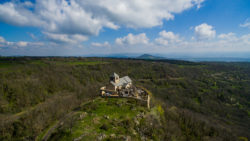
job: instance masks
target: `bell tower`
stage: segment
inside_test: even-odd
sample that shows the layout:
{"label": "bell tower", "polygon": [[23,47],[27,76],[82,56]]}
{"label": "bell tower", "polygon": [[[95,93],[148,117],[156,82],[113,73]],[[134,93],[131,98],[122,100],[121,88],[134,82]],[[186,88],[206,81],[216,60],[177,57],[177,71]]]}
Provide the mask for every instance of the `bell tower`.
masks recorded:
{"label": "bell tower", "polygon": [[119,83],[119,75],[115,73],[110,77],[110,81],[112,81],[116,83]]}

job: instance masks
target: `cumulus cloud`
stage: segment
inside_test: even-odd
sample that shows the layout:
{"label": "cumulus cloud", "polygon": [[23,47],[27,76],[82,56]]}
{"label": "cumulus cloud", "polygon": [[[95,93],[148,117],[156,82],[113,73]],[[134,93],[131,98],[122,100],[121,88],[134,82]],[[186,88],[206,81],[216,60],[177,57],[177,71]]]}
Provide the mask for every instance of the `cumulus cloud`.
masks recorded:
{"label": "cumulus cloud", "polygon": [[[56,42],[65,41],[75,43],[79,39],[74,37],[76,34],[76,37],[80,35],[89,36],[94,35],[98,35],[100,30],[104,27],[108,27],[110,28],[117,29],[118,27],[111,22],[104,18],[95,18],[92,13],[89,13],[74,0],[70,0],[69,2],[65,0],[37,0],[36,3],[27,2],[23,3],[17,1],[7,2],[0,5],[0,20],[9,24],[20,26],[32,26],[41,28],[48,37],[52,37],[55,42],[56,39],[60,39]],[[34,10],[30,10],[31,6]],[[66,37],[70,35],[72,37]],[[77,39],[74,41],[72,40]]]}
{"label": "cumulus cloud", "polygon": [[109,42],[105,41],[104,43],[99,43],[95,42],[91,43],[92,46],[97,47],[109,47],[110,46]]}
{"label": "cumulus cloud", "polygon": [[6,22],[6,23],[19,26],[39,26],[45,24],[45,22],[40,19],[38,15],[37,16],[31,11],[28,8],[23,2],[23,4],[11,2],[5,2],[7,3],[0,4],[0,21]]}
{"label": "cumulus cloud", "polygon": [[198,40],[212,39],[213,38],[216,36],[216,31],[212,28],[214,27],[205,23],[204,23],[200,25],[199,25],[194,28],[195,32],[195,35]]}
{"label": "cumulus cloud", "polygon": [[57,43],[65,43],[72,44],[76,44],[80,42],[82,42],[88,40],[88,37],[78,34],[73,35],[63,34],[58,34],[54,33],[44,32],[44,33],[49,40]]}
{"label": "cumulus cloud", "polygon": [[15,47],[15,48],[18,47],[27,47],[38,46],[42,46],[45,44],[41,42],[28,42],[24,41],[14,42],[7,41],[2,37],[0,35],[0,47],[12,48]]}
{"label": "cumulus cloud", "polygon": [[[172,55],[170,54],[183,55],[197,55],[200,57],[206,57],[210,56],[210,57],[219,53],[222,54],[233,55],[231,56],[226,56],[228,57],[232,57],[236,51],[237,52],[242,53],[246,52],[250,52],[250,34],[242,35],[243,36],[238,36],[234,33],[225,33],[214,37],[214,40],[189,40],[188,38],[182,37],[181,36],[174,33],[173,32],[161,31],[158,36],[158,37],[155,38],[154,42],[149,42],[145,45],[131,45],[134,47],[128,47],[131,46],[127,43],[125,47],[124,45],[125,43],[121,41],[122,45],[117,44],[115,45],[111,45],[112,54],[113,53],[119,53],[123,52],[130,53],[148,53],[165,54]],[[203,54],[205,56],[199,56]],[[161,40],[156,40],[158,39],[163,39]],[[117,42],[120,43],[120,40]],[[102,51],[97,51],[100,52]]]}
{"label": "cumulus cloud", "polygon": [[128,45],[143,44],[147,44],[149,43],[149,39],[147,37],[145,33],[137,34],[139,35],[134,35],[131,33],[126,36],[121,38],[117,38],[115,41],[116,44],[121,45],[127,44]]}
{"label": "cumulus cloud", "polygon": [[32,26],[41,28],[44,33],[57,34],[61,37],[52,37],[55,39],[59,39],[59,41],[65,40],[72,42],[76,42],[76,41],[69,41],[74,39],[70,37],[65,37],[65,33],[67,36],[78,35],[89,36],[98,35],[101,30],[105,27],[113,29],[117,29],[121,26],[136,28],[147,28],[162,25],[163,20],[169,20],[174,18],[174,14],[183,12],[183,11],[196,6],[199,8],[201,3],[205,0],[153,0],[125,0],[83,0],[36,0],[35,2],[27,1],[14,0],[0,4],[0,21],[10,24],[20,26]]}
{"label": "cumulus cloud", "polygon": [[231,33],[224,34],[224,33],[219,35],[218,38],[223,39],[229,39],[233,37],[235,37],[235,33],[229,32]]}
{"label": "cumulus cloud", "polygon": [[222,40],[229,41],[235,41],[239,38],[237,38],[235,33],[229,32],[231,33],[223,34],[218,35],[218,38]]}
{"label": "cumulus cloud", "polygon": [[172,32],[168,32],[164,30],[160,32],[159,35],[160,37],[155,39],[155,41],[157,44],[164,45],[168,45],[174,43],[180,42],[181,40],[179,37],[179,35],[177,35]]}
{"label": "cumulus cloud", "polygon": [[240,24],[240,27],[245,27],[250,28],[250,18],[249,18],[242,24]]}
{"label": "cumulus cloud", "polygon": [[155,1],[149,0],[125,0],[127,1],[121,0],[87,0],[81,1],[83,0],[77,0],[86,10],[92,13],[96,16],[101,16],[106,17],[111,21],[118,24],[127,26],[128,27],[138,28],[143,27],[150,27],[155,26],[162,25],[162,20],[164,19],[166,20],[173,19],[175,13],[179,13],[192,7],[196,6],[199,8],[201,3],[205,0],[174,0],[176,1],[168,0],[153,0]]}
{"label": "cumulus cloud", "polygon": [[28,44],[28,42],[20,41],[21,42],[17,42],[17,45],[21,47],[26,47]]}
{"label": "cumulus cloud", "polygon": [[4,43],[5,41],[5,39],[4,38],[0,36],[0,43]]}
{"label": "cumulus cloud", "polygon": [[212,41],[204,40],[200,42],[185,42],[187,43],[186,46],[193,50],[195,49],[202,50],[211,51],[230,52],[239,52],[239,51],[243,52],[248,51],[249,53],[250,49],[249,47],[250,45],[250,34],[242,35],[243,36],[238,36],[234,33],[230,32],[231,33],[221,34],[216,38],[217,39]]}
{"label": "cumulus cloud", "polygon": [[208,39],[208,37],[204,38],[199,38],[203,40],[189,40],[179,36],[173,33],[173,32],[162,31],[159,33],[159,37],[156,38],[154,44],[151,44],[151,50],[157,52],[155,53],[165,52],[163,51],[170,52],[168,51],[179,52],[185,52],[189,53],[200,52],[212,52],[216,51],[221,52],[233,52],[237,51],[246,52],[244,51],[249,52],[250,50],[249,45],[250,47],[250,34],[242,35],[243,36],[238,36],[234,33],[230,32],[231,33],[224,33],[217,36],[213,35],[214,40],[205,40],[203,39]]}
{"label": "cumulus cloud", "polygon": [[250,45],[250,34],[245,34],[247,35],[243,35],[240,39],[242,43],[246,44],[246,47],[249,47]]}

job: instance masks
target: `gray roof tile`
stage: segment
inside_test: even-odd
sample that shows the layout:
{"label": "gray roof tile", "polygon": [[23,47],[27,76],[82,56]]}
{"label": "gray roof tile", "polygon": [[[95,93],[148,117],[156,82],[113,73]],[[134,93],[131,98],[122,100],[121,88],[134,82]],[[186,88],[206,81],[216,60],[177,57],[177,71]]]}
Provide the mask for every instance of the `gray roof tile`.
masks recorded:
{"label": "gray roof tile", "polygon": [[121,86],[125,85],[129,83],[132,83],[132,80],[127,76],[120,78],[119,82],[117,83],[116,83],[112,81],[111,82],[112,85],[117,86]]}

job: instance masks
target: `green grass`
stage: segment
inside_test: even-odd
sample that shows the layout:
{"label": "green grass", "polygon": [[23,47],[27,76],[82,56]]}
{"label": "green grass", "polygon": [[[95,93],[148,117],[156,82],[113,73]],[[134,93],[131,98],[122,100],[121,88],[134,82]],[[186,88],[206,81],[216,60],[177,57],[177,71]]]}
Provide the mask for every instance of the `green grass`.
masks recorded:
{"label": "green grass", "polygon": [[[74,128],[73,126],[72,131],[71,133],[69,128],[68,128],[62,133],[59,139],[63,141],[72,140],[84,134],[85,135],[83,139],[81,140],[95,140],[97,135],[104,134],[108,137],[112,134],[119,135],[132,135],[132,134],[131,130],[124,126],[120,125],[121,124],[125,122],[132,122],[134,117],[139,113],[145,112],[143,113],[145,113],[149,110],[145,107],[144,107],[137,105],[135,100],[131,100],[120,98],[122,99],[112,98],[105,99],[103,98],[97,98],[92,102],[85,104],[82,109],[76,116],[77,117],[78,117],[82,114],[87,113],[85,117],[81,120],[79,120],[74,123]],[[139,135],[135,135],[134,134],[133,139],[140,139]],[[100,127],[104,126],[104,125],[108,128],[104,130]],[[59,138],[55,139],[56,140]]]}
{"label": "green grass", "polygon": [[27,65],[36,65],[43,66],[47,65],[44,61],[40,60],[34,60],[30,61],[26,61],[22,62],[15,61],[17,62],[11,61],[0,61],[0,69],[8,69],[14,67],[15,67],[19,69],[20,69],[20,67]]}
{"label": "green grass", "polygon": [[0,64],[0,68],[7,68],[13,66],[14,66],[18,63],[14,63],[7,61],[1,61]]}

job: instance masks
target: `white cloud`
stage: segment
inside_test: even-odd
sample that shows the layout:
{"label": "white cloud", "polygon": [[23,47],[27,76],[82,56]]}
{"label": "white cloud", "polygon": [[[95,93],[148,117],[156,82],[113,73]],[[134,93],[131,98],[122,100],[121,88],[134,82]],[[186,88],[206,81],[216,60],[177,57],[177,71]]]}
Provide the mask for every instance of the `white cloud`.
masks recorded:
{"label": "white cloud", "polygon": [[159,35],[160,37],[155,39],[155,42],[158,44],[163,45],[167,45],[179,42],[182,40],[179,38],[179,35],[177,35],[172,32],[168,32],[164,30],[160,32]]}
{"label": "white cloud", "polygon": [[99,43],[95,42],[91,43],[92,46],[97,47],[109,47],[110,46],[109,42],[105,41],[104,43]]}
{"label": "white cloud", "polygon": [[17,42],[17,45],[21,47],[26,47],[28,44],[28,42],[20,41],[21,42]]}
{"label": "white cloud", "polygon": [[[111,53],[147,53],[164,54],[162,55],[167,54],[173,57],[175,53],[177,55],[183,55],[182,57],[186,55],[192,55],[200,57],[208,57],[224,54],[228,57],[233,57],[236,52],[243,53],[250,53],[250,34],[239,36],[233,33],[221,34],[218,36],[213,40],[192,40],[184,38],[185,37],[178,36],[171,32],[164,31],[160,32],[158,37],[153,41],[155,42],[149,42],[145,45],[131,45],[127,44],[124,46],[124,42],[118,39],[118,43],[123,43],[121,44],[111,45]],[[156,40],[158,39],[163,39],[161,40]],[[99,52],[103,52],[101,51],[96,51]],[[124,38],[119,38],[122,39]]]}
{"label": "white cloud", "polygon": [[39,16],[40,16],[45,20],[47,25],[45,26],[49,32],[52,32],[62,34],[72,34],[93,35],[97,35],[103,26],[110,25],[110,21],[109,23],[106,19],[96,18],[94,18],[92,13],[86,12],[84,8],[79,5],[75,0],[71,0],[70,3],[65,0],[38,0],[36,4],[37,4],[38,8],[36,10]]}
{"label": "white cloud", "polygon": [[[151,45],[151,49],[153,51],[156,53],[160,53],[165,52],[167,53],[172,52],[178,53],[179,52],[192,54],[193,53],[198,53],[199,55],[199,52],[208,53],[207,55],[212,52],[218,52],[222,53],[231,52],[242,52],[242,53],[246,52],[250,52],[250,34],[242,35],[243,36],[238,36],[234,33],[231,32],[218,35],[217,37],[213,35],[214,40],[187,40],[171,32],[169,32],[163,31],[159,33],[159,37],[155,38],[155,43]],[[204,38],[201,39],[208,39],[208,37]]]}
{"label": "white cloud", "polygon": [[4,43],[5,41],[5,39],[4,38],[0,36],[0,43]]}
{"label": "white cloud", "polygon": [[143,44],[147,44],[149,43],[149,39],[147,37],[145,33],[137,34],[139,35],[134,35],[131,33],[126,36],[121,38],[117,38],[115,42],[117,43],[115,44],[122,45],[126,44],[128,45]]}
{"label": "white cloud", "polygon": [[45,22],[40,19],[39,20],[39,16],[35,16],[35,14],[31,12],[31,11],[27,9],[27,7],[23,5],[24,4],[19,5],[15,3],[9,2],[5,2],[7,3],[0,4],[0,21],[2,21],[11,24],[21,26],[39,26],[43,24],[45,24]]}
{"label": "white cloud", "polygon": [[44,33],[49,40],[57,43],[61,43],[76,44],[87,40],[89,39],[85,36],[79,34],[73,35],[63,34],[59,34],[44,32]]}
{"label": "white cloud", "polygon": [[37,37],[32,33],[27,32],[27,33],[33,40],[37,40]]}
{"label": "white cloud", "polygon": [[196,37],[198,40],[211,39],[215,37],[216,36],[216,32],[211,25],[209,25],[205,23],[204,23],[200,25],[199,25],[194,28]]}
{"label": "white cloud", "polygon": [[25,1],[23,4],[24,6],[29,7],[33,7],[35,5],[33,3],[29,1]]}
{"label": "white cloud", "polygon": [[230,41],[234,41],[238,40],[238,39],[235,34],[236,33],[229,32],[231,33],[223,34],[218,35],[218,38],[222,40]]}
{"label": "white cloud", "polygon": [[62,36],[54,39],[65,40],[72,42],[73,38],[62,37],[67,33],[67,36],[78,35],[89,36],[98,35],[101,30],[105,27],[113,29],[117,29],[121,26],[136,28],[150,28],[150,27],[162,25],[163,20],[169,20],[174,18],[174,14],[183,12],[183,11],[196,6],[199,8],[201,3],[205,0],[153,0],[103,0],[37,0],[33,3],[29,1],[22,2],[18,0],[14,0],[0,4],[0,21],[13,25],[24,26],[32,26],[41,28],[44,33],[58,34],[58,35]]}
{"label": "white cloud", "polygon": [[249,49],[250,43],[250,34],[248,34],[240,36],[236,36],[236,34],[231,32],[230,33],[224,34],[220,34],[216,40],[209,40],[195,41],[193,42],[187,41],[184,43],[183,43],[182,47],[187,47],[191,50],[203,51],[208,52],[218,51],[219,52],[246,52],[244,51],[250,52],[250,47]]}
{"label": "white cloud", "polygon": [[170,0],[153,0],[155,1],[149,0],[125,0],[127,1],[121,0],[87,0],[81,1],[83,0],[77,0],[77,2],[81,3],[82,7],[86,7],[86,10],[94,14],[94,16],[102,16],[106,17],[111,21],[118,24],[127,26],[128,27],[138,28],[143,27],[151,27],[155,26],[162,25],[162,20],[164,19],[166,20],[173,19],[175,13],[179,13],[183,12],[183,11],[195,6],[200,7],[200,4],[205,0],[174,0],[176,1]]}
{"label": "white cloud", "polygon": [[250,18],[249,18],[242,24],[240,24],[240,27],[245,27],[250,28]]}
{"label": "white cloud", "polygon": [[235,33],[229,32],[231,33],[224,34],[220,34],[218,37],[218,38],[223,39],[228,39],[234,37],[235,37]]}
{"label": "white cloud", "polygon": [[246,34],[246,35],[241,36],[240,41],[241,42],[247,46],[245,47],[248,47],[249,49],[250,45],[250,34]]}
{"label": "white cloud", "polygon": [[42,46],[45,44],[41,42],[28,42],[24,41],[14,42],[7,41],[2,37],[0,35],[0,47],[12,48],[15,47],[15,48],[18,47],[27,47],[38,46]]}
{"label": "white cloud", "polygon": [[[54,46],[52,44],[46,45],[42,43],[38,42],[27,42],[27,46],[20,46],[20,43],[16,42],[11,42],[7,41],[2,37],[0,37],[0,46],[2,49],[0,54],[3,55],[9,54],[14,55],[26,54],[33,55],[73,55],[94,54],[98,54],[127,53],[154,53],[167,54],[174,55],[176,52],[176,55],[181,54],[185,55],[188,54],[205,55],[200,57],[207,57],[210,55],[223,54],[228,52],[232,52],[229,55],[233,55],[238,52],[241,53],[250,53],[250,34],[238,36],[234,33],[219,34],[214,40],[193,40],[185,39],[184,37],[178,36],[179,40],[176,40],[177,42],[165,44],[166,45],[157,43],[155,38],[154,42],[150,42],[146,38],[146,42],[140,42],[133,40],[136,38],[130,38],[139,36],[141,34],[135,35],[131,34],[121,38],[117,38],[118,43],[122,44],[109,44],[108,42],[100,43],[93,43],[89,46],[83,46],[80,48],[69,48],[67,44],[61,44]],[[175,41],[176,34],[169,32],[164,32],[162,31],[157,38],[162,38],[164,37],[170,40]],[[28,52],[23,52],[25,50]],[[5,51],[6,53],[2,52]],[[142,44],[146,43],[148,44]],[[233,57],[229,56],[227,57]]]}
{"label": "white cloud", "polygon": [[[231,32],[218,35],[219,36],[213,36],[214,40],[192,40],[186,39],[177,34],[163,30],[158,34],[160,35],[156,38],[155,38],[154,42],[149,42],[149,40],[147,40],[147,44],[134,45],[135,41],[129,39],[135,39],[134,35],[135,36],[139,36],[137,35],[129,34],[129,35],[121,38],[117,38],[116,41],[116,45],[111,45],[112,51],[113,52],[119,53],[120,52],[143,53],[147,52],[148,53],[159,53],[163,54],[167,53],[171,53],[196,54],[205,53],[207,56],[218,53],[223,53],[221,54],[228,52],[234,53],[235,52],[250,52],[250,34],[242,35],[243,36],[238,36],[234,33]],[[131,45],[133,46],[131,49]]]}

